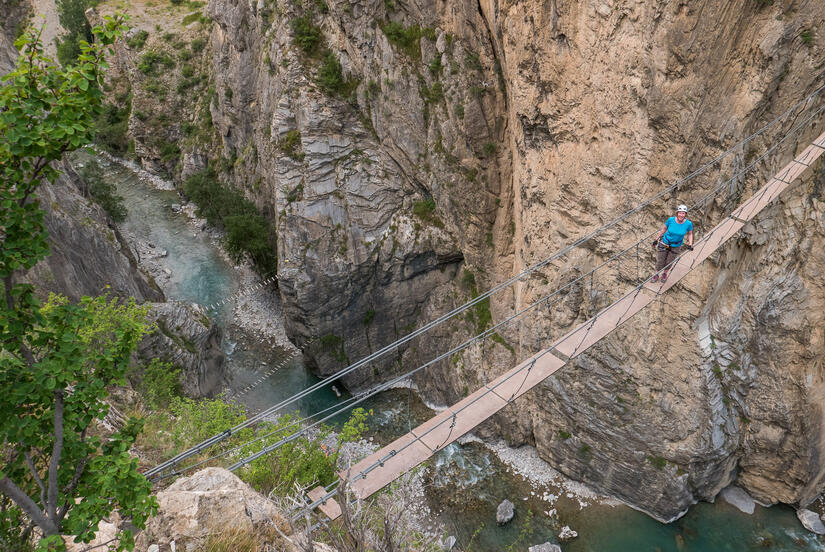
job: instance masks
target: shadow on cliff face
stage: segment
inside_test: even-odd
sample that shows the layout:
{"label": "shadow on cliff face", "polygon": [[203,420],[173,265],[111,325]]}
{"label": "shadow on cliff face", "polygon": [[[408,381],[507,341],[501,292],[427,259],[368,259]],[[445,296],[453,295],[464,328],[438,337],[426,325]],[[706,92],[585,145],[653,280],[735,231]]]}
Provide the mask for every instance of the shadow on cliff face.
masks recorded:
{"label": "shadow on cliff face", "polygon": [[134,297],[139,303],[152,302],[150,317],[159,328],[143,339],[138,348],[138,356],[146,359],[158,357],[174,363],[183,369],[185,393],[195,397],[212,395],[219,391],[225,379],[224,356],[220,348],[221,331],[197,305],[173,301],[164,302],[164,295],[152,279],[141,271],[127,243],[104,210],[84,197],[81,192],[85,187],[69,162],[64,160],[60,167],[63,173],[55,184],[43,184],[38,191],[39,201],[45,212],[44,219],[49,236],[50,255],[30,270],[26,277],[35,287],[40,298],[56,292],[76,302],[82,296],[109,294],[122,298]]}

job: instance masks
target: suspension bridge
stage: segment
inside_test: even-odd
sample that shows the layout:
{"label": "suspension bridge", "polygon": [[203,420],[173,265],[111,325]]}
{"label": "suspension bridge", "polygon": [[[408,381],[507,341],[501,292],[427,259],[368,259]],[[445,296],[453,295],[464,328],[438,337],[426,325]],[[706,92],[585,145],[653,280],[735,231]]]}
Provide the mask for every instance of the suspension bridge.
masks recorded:
{"label": "suspension bridge", "polygon": [[[477,390],[339,474],[338,483],[310,490],[304,511],[317,508],[332,520],[342,513],[335,498],[340,481],[347,481],[356,498],[365,499],[461,437],[587,351],[685,278],[690,272],[720,248],[802,176],[825,151],[825,131],[805,147],[745,201],[732,208],[687,251],[670,264],[668,281],[655,283],[649,280],[650,271],[639,272],[639,249],[657,234],[658,228],[639,237],[621,251],[570,280],[496,324],[423,363],[368,390],[348,397],[337,404],[255,437],[239,445],[187,465],[181,464],[247,428],[273,417],[301,399],[336,382],[340,377],[403,351],[413,340],[429,338],[428,332],[557,261],[660,200],[737,152],[741,154],[754,139],[763,136],[783,121],[790,121],[791,128],[780,137],[771,138],[772,145],[736,174],[724,179],[692,203],[691,213],[699,213],[703,222],[710,211],[719,209],[720,194],[727,190],[727,200],[739,201],[736,185],[742,184],[755,166],[767,163],[786,146],[792,156],[799,148],[798,134],[811,133],[825,106],[813,107],[824,85],[757,131],[684,178],[574,242],[455,309],[308,388],[144,472],[153,481],[181,474],[226,456],[237,460],[228,468],[234,471],[298,438],[380,392],[405,383],[412,387],[415,376],[471,347],[480,347],[482,379]],[[489,337],[557,304],[589,279],[591,287],[597,274],[610,283],[603,295],[617,294],[602,308],[594,310],[595,314],[558,337],[542,338],[537,352],[488,383],[484,363],[484,352]],[[616,283],[633,283],[622,291]],[[635,253],[636,275],[631,267]]]}

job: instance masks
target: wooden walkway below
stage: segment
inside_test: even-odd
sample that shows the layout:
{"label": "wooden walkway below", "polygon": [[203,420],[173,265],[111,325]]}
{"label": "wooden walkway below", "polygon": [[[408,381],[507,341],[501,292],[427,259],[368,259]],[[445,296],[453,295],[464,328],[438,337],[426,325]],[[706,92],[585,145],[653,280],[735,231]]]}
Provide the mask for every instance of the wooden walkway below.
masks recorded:
{"label": "wooden walkway below", "polygon": [[[342,480],[346,480],[357,497],[366,498],[465,434],[528,391],[617,328],[677,283],[695,267],[718,249],[769,204],[825,152],[825,132],[797,157],[777,173],[768,183],[694,244],[694,250],[681,255],[672,267],[666,283],[647,282],[633,289],[617,301],[571,331],[543,350],[396,440],[339,474]],[[331,520],[341,514],[340,506],[318,487],[309,496]]]}

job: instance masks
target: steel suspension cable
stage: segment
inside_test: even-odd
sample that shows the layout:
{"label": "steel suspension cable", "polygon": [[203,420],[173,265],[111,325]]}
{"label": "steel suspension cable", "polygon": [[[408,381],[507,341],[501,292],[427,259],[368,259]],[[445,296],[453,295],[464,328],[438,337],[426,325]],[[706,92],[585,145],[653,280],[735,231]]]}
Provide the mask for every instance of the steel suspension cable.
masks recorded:
{"label": "steel suspension cable", "polygon": [[235,426],[217,434],[147,471],[145,475],[150,476],[166,469],[245,428],[256,423],[276,411],[305,397],[330,383],[379,358],[394,350],[481,302],[555,260],[561,257],[631,216],[639,212],[690,180],[703,173],[736,150],[760,136],[805,103],[819,95],[825,89],[823,85],[754,133],[745,138],[704,165],[663,190],[593,231],[577,239],[550,256],[525,269],[469,301],[356,362],[343,370],[326,378]]}
{"label": "steel suspension cable", "polygon": [[[601,268],[608,265],[614,260],[636,248],[635,243],[603,262],[588,273],[582,275],[546,296],[534,302],[520,311],[468,340],[447,352],[408,372],[379,385],[350,405],[315,422],[303,430],[267,447],[248,457],[239,461],[229,468],[233,471],[252,461],[281,447],[316,427],[325,421],[338,415],[348,408],[364,401],[370,397],[414,375],[424,369],[444,359],[495,332],[502,327],[520,318],[525,313],[555,296],[565,289],[585,279]],[[789,137],[802,128],[811,120],[825,109],[825,104],[815,112],[807,117],[803,122],[798,124],[777,143],[734,176],[716,186],[715,193],[722,189],[726,184],[748,172],[772,152]],[[573,357],[581,346],[600,315],[597,314],[585,332],[579,344],[575,347]],[[640,239],[638,243],[644,241],[657,232],[657,230]],[[635,290],[637,295],[645,282],[637,286]],[[678,262],[678,258],[667,266],[672,267]],[[708,194],[699,201],[705,200],[712,194]],[[532,363],[527,368],[528,373],[532,367]],[[624,318],[627,311],[620,318]],[[481,395],[487,395],[488,391]]]}

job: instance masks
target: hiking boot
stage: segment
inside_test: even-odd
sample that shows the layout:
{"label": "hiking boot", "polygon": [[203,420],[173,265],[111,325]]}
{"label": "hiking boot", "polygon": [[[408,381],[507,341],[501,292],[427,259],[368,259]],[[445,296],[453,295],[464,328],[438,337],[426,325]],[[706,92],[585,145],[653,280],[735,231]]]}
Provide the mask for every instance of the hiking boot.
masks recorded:
{"label": "hiking boot", "polygon": [[668,276],[667,274],[663,274],[661,277],[661,282],[664,283],[667,281]]}
{"label": "hiking boot", "polygon": [[655,274],[652,278],[651,281],[654,282],[654,283],[659,281],[659,274]]}

